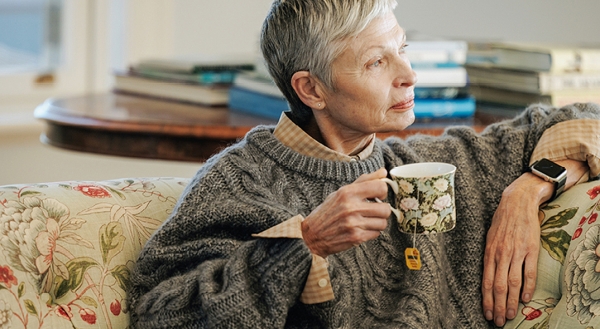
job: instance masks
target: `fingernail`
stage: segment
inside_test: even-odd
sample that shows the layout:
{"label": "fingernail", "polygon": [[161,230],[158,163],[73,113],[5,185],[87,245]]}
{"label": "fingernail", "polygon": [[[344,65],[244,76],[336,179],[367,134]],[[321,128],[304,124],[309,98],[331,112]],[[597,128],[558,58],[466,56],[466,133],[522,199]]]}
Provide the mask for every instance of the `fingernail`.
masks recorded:
{"label": "fingernail", "polygon": [[486,310],[485,316],[487,320],[491,320],[493,319],[493,315],[492,311],[488,310],[487,312]]}
{"label": "fingernail", "polygon": [[501,327],[502,326],[504,325],[504,318],[500,316],[498,316],[495,321],[496,325]]}
{"label": "fingernail", "polygon": [[513,319],[515,316],[515,310],[511,309],[510,308],[507,312],[507,318],[509,319]]}
{"label": "fingernail", "polygon": [[524,302],[529,302],[531,298],[530,294],[524,294],[523,299]]}

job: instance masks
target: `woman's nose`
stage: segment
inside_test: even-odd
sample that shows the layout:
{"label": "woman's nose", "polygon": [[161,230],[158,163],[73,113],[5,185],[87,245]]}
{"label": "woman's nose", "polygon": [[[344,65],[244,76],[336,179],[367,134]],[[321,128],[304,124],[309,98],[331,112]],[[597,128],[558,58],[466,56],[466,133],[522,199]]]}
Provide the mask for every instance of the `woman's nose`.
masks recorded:
{"label": "woman's nose", "polygon": [[395,88],[404,87],[409,87],[415,85],[417,81],[417,75],[415,71],[413,71],[409,61],[405,58],[399,58],[397,62],[395,73],[396,77],[394,78],[393,85]]}

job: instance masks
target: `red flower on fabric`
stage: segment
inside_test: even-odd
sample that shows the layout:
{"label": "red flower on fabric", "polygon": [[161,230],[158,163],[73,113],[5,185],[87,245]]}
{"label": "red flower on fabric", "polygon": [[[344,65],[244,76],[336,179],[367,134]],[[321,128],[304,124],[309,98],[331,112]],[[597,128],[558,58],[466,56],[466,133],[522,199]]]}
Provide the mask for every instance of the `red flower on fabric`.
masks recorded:
{"label": "red flower on fabric", "polygon": [[597,195],[600,195],[600,185],[598,185],[587,191],[587,193],[590,197],[590,199],[593,199],[599,196]]}
{"label": "red flower on fabric", "polygon": [[79,191],[86,195],[87,196],[91,197],[102,198],[111,197],[110,193],[104,188],[96,185],[88,184],[80,184],[74,188],[74,190]]}
{"label": "red flower on fabric", "polygon": [[0,283],[4,283],[6,286],[6,288],[11,288],[12,285],[16,285],[18,284],[18,280],[17,279],[13,274],[13,272],[11,268],[7,265],[5,266],[0,266]]}
{"label": "red flower on fabric", "polygon": [[579,226],[581,226],[586,222],[588,218],[584,216],[583,216],[580,221],[579,224]]}
{"label": "red flower on fabric", "polygon": [[582,228],[578,228],[574,233],[572,239],[573,240],[574,240],[581,236],[582,232]]}
{"label": "red flower on fabric", "polygon": [[593,223],[597,220],[598,217],[598,213],[593,213],[590,217],[588,223],[588,224],[592,224]]}
{"label": "red flower on fabric", "polygon": [[121,310],[121,304],[119,300],[114,300],[110,305],[110,309],[111,313],[117,316],[120,314]]}
{"label": "red flower on fabric", "polygon": [[79,313],[82,319],[83,320],[89,324],[95,324],[97,319],[95,312],[93,310],[85,308],[86,309],[83,308],[79,310]]}
{"label": "red flower on fabric", "polygon": [[73,316],[70,306],[66,305],[59,305],[56,309],[55,311],[57,315],[70,321]]}
{"label": "red flower on fabric", "polygon": [[540,316],[542,315],[542,311],[538,309],[535,309],[529,306],[527,306],[523,308],[522,313],[525,317],[526,320],[529,321],[536,319]]}

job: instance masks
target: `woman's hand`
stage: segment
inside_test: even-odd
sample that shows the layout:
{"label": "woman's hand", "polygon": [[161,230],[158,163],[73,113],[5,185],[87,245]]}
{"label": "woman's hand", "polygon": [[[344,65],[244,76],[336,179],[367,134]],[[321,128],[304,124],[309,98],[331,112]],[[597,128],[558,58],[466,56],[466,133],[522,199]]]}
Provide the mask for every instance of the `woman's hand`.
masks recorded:
{"label": "woman's hand", "polygon": [[516,180],[504,191],[502,198],[493,218],[491,226],[487,234],[482,287],[483,299],[483,308],[486,319],[493,320],[497,326],[503,326],[506,318],[511,319],[515,317],[517,312],[521,287],[523,288],[522,297],[523,301],[528,302],[531,298],[535,286],[540,239],[540,225],[538,219],[539,204],[539,190],[548,190],[552,193],[553,185],[531,174],[527,173]]}
{"label": "woman's hand", "polygon": [[[497,326],[503,326],[507,319],[513,319],[516,314],[520,297],[524,302],[529,302],[534,292],[537,274],[537,266],[540,244],[540,224],[538,218],[539,206],[550,198],[554,189],[553,183],[547,182],[531,173],[525,173],[507,187],[503,194],[499,205],[494,215],[491,226],[488,232],[484,260],[484,267],[482,287],[483,301],[483,310],[486,319],[493,320]],[[576,183],[588,170],[587,163],[571,160],[555,161],[567,169],[567,178],[566,189]]]}
{"label": "woman's hand", "polygon": [[349,249],[363,242],[377,238],[387,225],[387,220],[391,213],[389,204],[369,202],[376,198],[385,199],[387,195],[387,184],[380,179],[386,177],[387,171],[383,168],[373,173],[362,175],[353,183],[342,187],[327,197],[324,202],[310,213],[302,223],[303,238],[312,253],[324,257]]}

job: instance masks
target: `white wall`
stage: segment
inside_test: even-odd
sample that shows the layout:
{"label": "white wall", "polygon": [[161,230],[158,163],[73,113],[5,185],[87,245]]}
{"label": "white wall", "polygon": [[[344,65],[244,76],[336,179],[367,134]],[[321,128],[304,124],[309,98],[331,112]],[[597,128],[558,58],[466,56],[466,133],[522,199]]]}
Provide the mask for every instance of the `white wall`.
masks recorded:
{"label": "white wall", "polygon": [[[414,30],[429,34],[471,40],[481,40],[486,39],[523,41],[581,43],[600,43],[600,0],[577,0],[571,1],[549,0],[508,0],[502,1],[480,0],[458,0],[454,1],[442,0],[399,0],[399,4],[395,12],[401,26],[407,30]],[[256,50],[262,21],[271,4],[271,0],[172,0],[170,13],[173,17],[171,29],[173,37],[169,42],[173,54],[187,55],[200,53],[249,52]]]}
{"label": "white wall", "polygon": [[600,44],[600,0],[574,0],[570,1],[554,0],[505,0],[501,1],[481,0],[457,0],[453,1],[441,0],[399,0],[399,5],[396,12],[400,25],[409,30],[417,30],[424,33],[449,37],[473,39],[493,39],[536,42],[581,43],[593,43]]}

